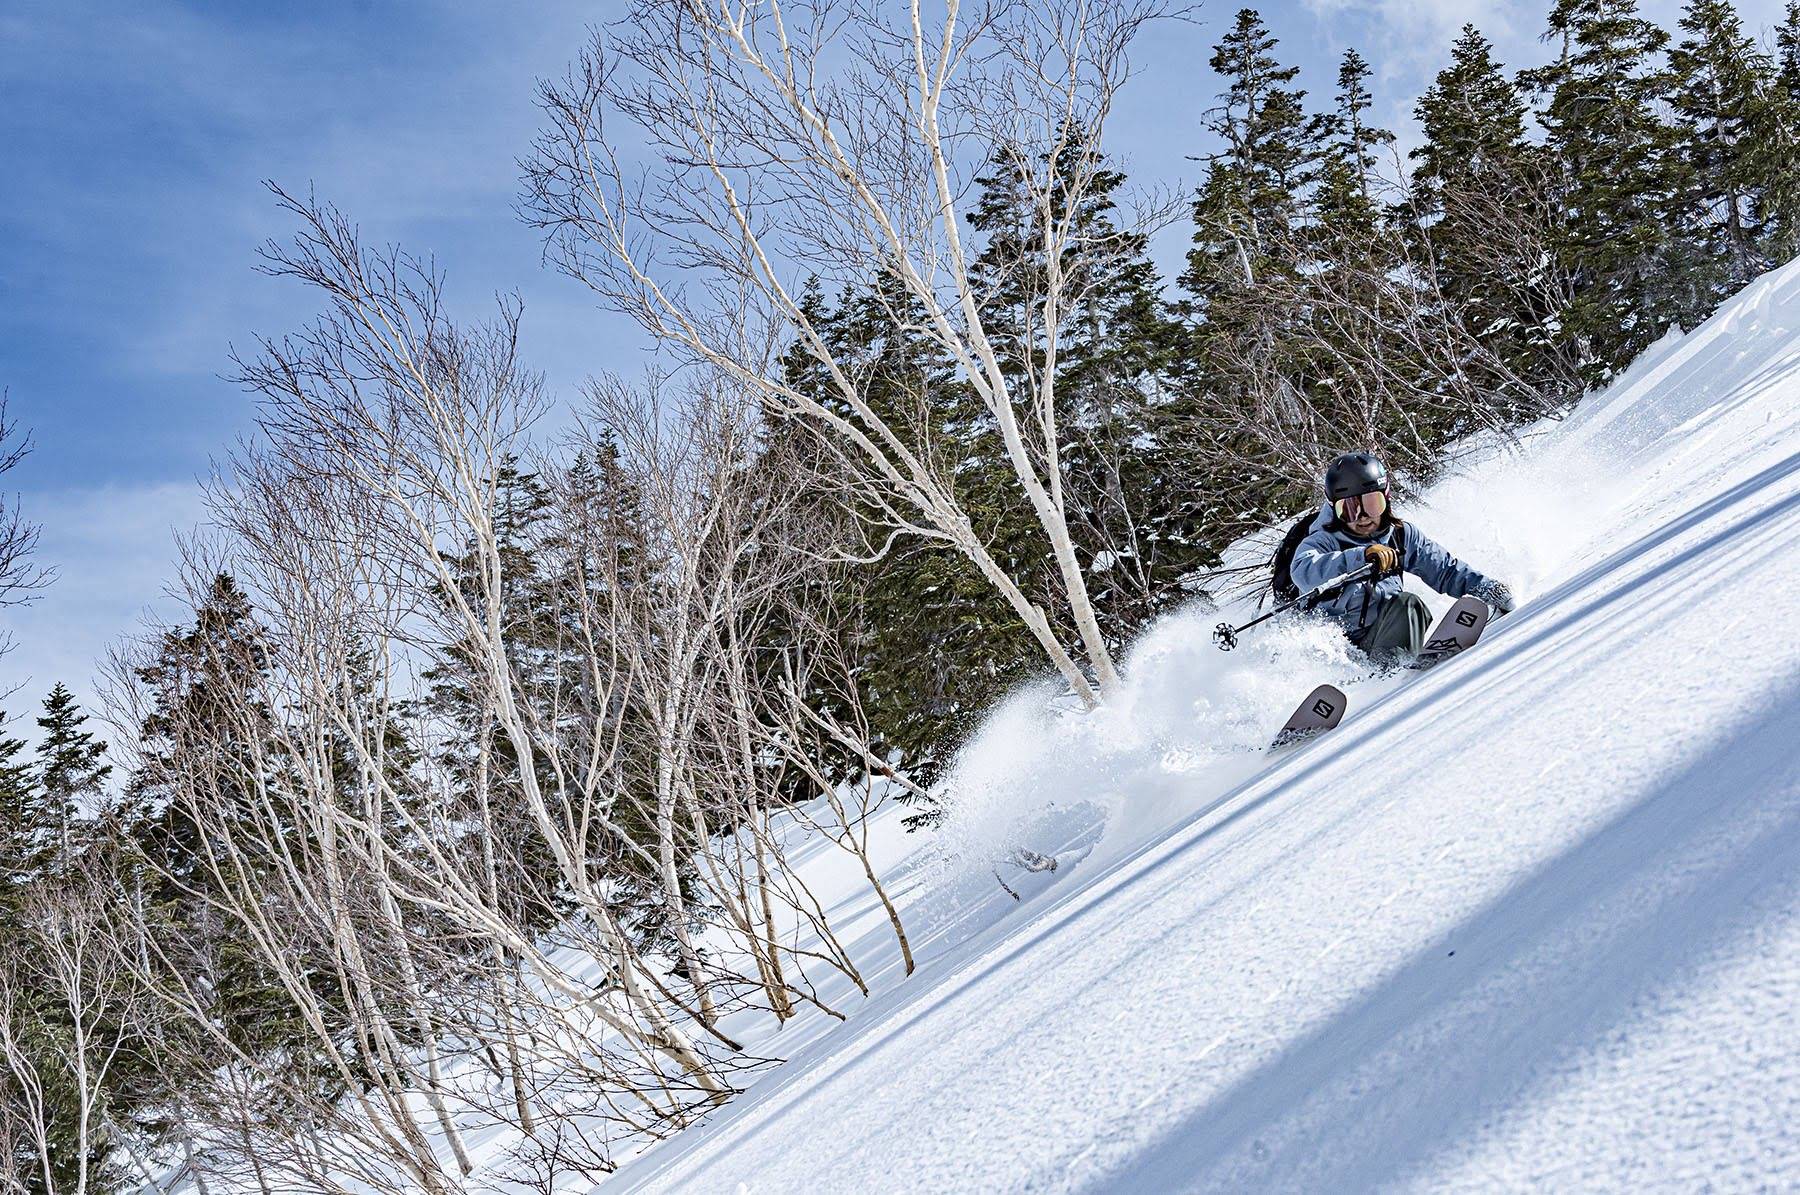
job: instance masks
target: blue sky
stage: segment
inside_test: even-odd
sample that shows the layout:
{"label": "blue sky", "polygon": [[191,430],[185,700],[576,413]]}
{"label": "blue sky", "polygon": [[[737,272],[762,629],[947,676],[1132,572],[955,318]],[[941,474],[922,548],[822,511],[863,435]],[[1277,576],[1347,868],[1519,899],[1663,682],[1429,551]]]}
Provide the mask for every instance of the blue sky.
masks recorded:
{"label": "blue sky", "polygon": [[[458,310],[478,316],[499,290],[525,299],[525,351],[564,396],[589,372],[633,369],[646,350],[635,329],[596,310],[586,292],[541,266],[539,239],[514,218],[518,160],[537,126],[534,80],[561,72],[591,26],[613,18],[618,3],[427,3],[422,0],[235,2],[6,0],[0,18],[0,379],[38,450],[3,482],[43,527],[41,556],[61,577],[35,608],[0,612],[21,646],[0,663],[0,691],[25,683],[9,707],[21,713],[58,679],[91,699],[96,659],[161,601],[174,555],[172,535],[204,520],[197,480],[251,425],[251,400],[225,379],[230,346],[299,326],[314,310],[304,291],[254,272],[256,246],[292,231],[260,180],[316,191],[352,214],[370,238],[436,256]],[[1354,44],[1375,64],[1382,119],[1399,128],[1465,20],[1487,31],[1510,66],[1536,56],[1543,4],[1455,0],[1315,0],[1261,6],[1316,99],[1326,100],[1342,49]],[[1204,63],[1238,5],[1221,3],[1152,33],[1137,54],[1142,68],[1111,127],[1110,146],[1136,182],[1191,187],[1198,175],[1199,117],[1218,87]],[[1752,26],[1774,21],[1780,0],[1755,0],[1740,6]],[[1178,259],[1186,230],[1177,229],[1157,247],[1167,266]],[[1658,0],[1645,10],[1670,25],[1678,5]]]}

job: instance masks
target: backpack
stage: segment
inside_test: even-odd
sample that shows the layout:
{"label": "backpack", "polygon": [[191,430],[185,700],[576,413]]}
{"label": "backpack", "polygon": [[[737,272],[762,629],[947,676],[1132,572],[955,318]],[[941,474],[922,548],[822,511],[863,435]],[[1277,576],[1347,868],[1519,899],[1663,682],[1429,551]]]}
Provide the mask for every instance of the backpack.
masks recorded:
{"label": "backpack", "polygon": [[1291,602],[1300,596],[1300,592],[1291,579],[1290,572],[1291,563],[1299,545],[1306,538],[1319,512],[1314,509],[1304,515],[1288,529],[1275,554],[1271,566],[1270,590],[1277,603]]}
{"label": "backpack", "polygon": [[[1301,596],[1290,575],[1291,563],[1299,545],[1305,540],[1319,512],[1315,509],[1302,516],[1286,533],[1271,562],[1270,591],[1278,604],[1290,602]],[[1406,550],[1406,524],[1394,516],[1391,520],[1395,533],[1392,544],[1404,561]]]}

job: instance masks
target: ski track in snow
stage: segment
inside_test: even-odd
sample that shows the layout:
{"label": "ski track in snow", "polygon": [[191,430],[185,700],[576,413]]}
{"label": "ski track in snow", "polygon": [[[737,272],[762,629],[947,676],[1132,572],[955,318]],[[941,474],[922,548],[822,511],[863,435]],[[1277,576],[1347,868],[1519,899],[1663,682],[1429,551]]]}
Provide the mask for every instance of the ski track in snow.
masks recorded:
{"label": "ski track in snow", "polygon": [[[1792,1189],[1800,1183],[1800,641],[1787,634],[1800,567],[1800,262],[1759,279],[1692,334],[1665,337],[1606,392],[1435,486],[1404,513],[1453,552],[1515,586],[1522,609],[1492,624],[1478,650],[1415,679],[1364,678],[1335,636],[1314,626],[1260,626],[1227,658],[1207,642],[1212,623],[1244,611],[1178,612],[1151,629],[1128,657],[1124,697],[1092,716],[1057,711],[1044,688],[1016,694],[976,734],[951,780],[956,806],[945,830],[908,858],[905,914],[925,931],[917,976],[888,975],[848,1024],[816,1039],[705,1125],[651,1150],[604,1187],[712,1191]],[[1334,734],[1273,761],[1257,750],[1306,689],[1324,679],[1347,689],[1351,714]],[[993,866],[1018,844],[1065,853],[1056,874],[1006,875],[1025,900],[996,896]]]}

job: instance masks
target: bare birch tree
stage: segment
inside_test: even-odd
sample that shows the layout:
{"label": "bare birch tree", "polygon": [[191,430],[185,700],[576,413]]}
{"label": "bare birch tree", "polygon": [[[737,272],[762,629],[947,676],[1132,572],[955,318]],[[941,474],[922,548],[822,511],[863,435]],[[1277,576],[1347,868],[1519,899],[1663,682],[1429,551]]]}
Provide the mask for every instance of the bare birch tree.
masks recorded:
{"label": "bare birch tree", "polygon": [[[664,342],[759,392],[770,410],[800,421],[858,499],[892,532],[939,538],[963,554],[999,591],[1076,693],[1090,704],[1117,687],[1117,673],[1070,533],[1057,388],[1062,337],[1084,300],[1073,217],[1100,170],[1103,135],[1118,90],[1130,74],[1129,44],[1146,23],[1169,11],[1157,3],[951,2],[940,12],[869,2],[740,5],[699,0],[638,0],[608,36],[598,38],[566,80],[543,89],[548,124],[528,165],[527,215],[547,231],[554,260]],[[1013,478],[1052,546],[1060,609],[1045,611],[989,552],[926,428],[877,411],[801,307],[801,283],[811,275],[842,286],[891,277],[901,298],[893,314],[952,358],[997,431]],[[1029,314],[1032,370],[1009,379],[993,331],[984,325],[964,207],[974,173],[995,149],[1009,156],[1034,213],[1045,271]],[[772,362],[771,341],[795,340],[832,381],[829,399],[784,384]],[[606,129],[610,118],[631,122],[647,151],[626,155]]]}
{"label": "bare birch tree", "polygon": [[[726,374],[706,373],[677,384],[654,376],[641,388],[606,379],[592,387],[582,436],[584,456],[606,455],[637,519],[629,536],[582,534],[604,520],[583,516],[578,494],[568,494],[566,540],[584,547],[570,556],[568,604],[596,642],[608,644],[611,668],[629,680],[629,701],[641,712],[643,773],[624,777],[621,806],[638,805],[637,821],[653,828],[662,895],[684,973],[706,975],[729,991],[758,988],[777,1018],[786,1018],[797,1000],[817,1002],[783,961],[782,929],[772,908],[798,885],[768,830],[769,818],[795,797],[782,778],[765,713],[769,638],[790,594],[818,574],[826,542],[799,507],[811,469],[787,439],[769,444],[754,396]],[[683,923],[694,916],[680,893],[692,882],[716,926],[753,965],[751,974],[730,973],[700,962]],[[833,947],[822,958],[867,991],[852,959]],[[713,1017],[709,981],[699,991],[702,1017]],[[830,926],[801,914],[829,944]],[[690,874],[678,874],[677,859],[692,861]]]}
{"label": "bare birch tree", "polygon": [[91,856],[87,868],[73,868],[53,885],[38,885],[25,895],[11,925],[16,935],[0,961],[0,1142],[9,1148],[9,1164],[29,1158],[30,1186],[52,1195],[81,1195],[106,1188],[109,1177],[108,1153],[129,1144],[113,1123],[109,1108],[112,1073],[144,1045],[148,1024],[148,995],[121,953],[109,911],[115,892]]}
{"label": "bare birch tree", "polygon": [[[35,564],[32,559],[39,538],[39,527],[25,518],[17,499],[0,496],[0,609],[30,602],[54,577],[50,571]],[[20,464],[31,451],[30,439],[8,415],[6,394],[0,391],[0,476],[4,476]],[[14,642],[9,632],[0,632],[0,658],[13,649]]]}
{"label": "bare birch tree", "polygon": [[[804,1005],[841,1019],[821,980],[835,972],[866,995],[870,982],[786,854],[821,833],[862,862],[911,971],[911,943],[870,857],[868,824],[897,777],[842,790],[810,750],[873,757],[867,724],[805,704],[819,677],[854,688],[850,668],[799,643],[812,629],[791,596],[821,581],[839,541],[800,500],[821,465],[802,439],[768,435],[765,392],[734,370],[695,367],[636,387],[605,378],[593,385],[566,464],[536,453],[528,435],[546,399],[518,358],[516,305],[484,327],[451,323],[436,273],[395,250],[374,251],[331,209],[281,195],[303,228],[293,245],[268,249],[269,270],[305,281],[326,299],[324,316],[240,362],[241,378],[260,395],[259,433],[210,489],[215,538],[183,545],[195,629],[165,628],[113,663],[112,719],[135,730],[134,789],[182,827],[181,862],[146,851],[158,890],[183,909],[180,926],[162,924],[148,899],[125,903],[128,972],[169,1020],[192,1028],[164,1048],[187,1051],[191,1089],[167,1098],[195,1173],[246,1177],[264,1190],[472,1191],[491,1179],[465,1144],[470,1132],[504,1123],[521,1135],[506,1165],[514,1175],[604,1174],[618,1140],[663,1136],[729,1096],[739,1070],[765,1064],[732,1037],[746,1017],[789,1018]],[[247,956],[288,1037],[260,1040],[217,1003]],[[545,517],[506,527],[504,478],[525,463],[546,481]],[[424,692],[453,681],[473,733],[459,738]],[[220,592],[254,605],[255,619],[208,638]]]}

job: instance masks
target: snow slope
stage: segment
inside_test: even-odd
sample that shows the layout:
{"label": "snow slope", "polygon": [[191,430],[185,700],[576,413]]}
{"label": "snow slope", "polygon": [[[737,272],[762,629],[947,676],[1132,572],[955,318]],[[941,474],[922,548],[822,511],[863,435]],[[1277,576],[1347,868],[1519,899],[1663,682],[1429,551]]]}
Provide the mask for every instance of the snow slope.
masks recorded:
{"label": "snow slope", "polygon": [[[1755,1189],[1800,1187],[1800,640],[1791,633],[1800,581],[1800,262],[1760,278],[1693,334],[1663,340],[1608,391],[1441,484],[1406,511],[1417,526],[1522,594],[1522,609],[1493,625],[1479,650],[1414,679],[1362,679],[1333,636],[1314,626],[1260,628],[1229,658],[1205,641],[1220,613],[1178,613],[1150,632],[1127,661],[1128,694],[1101,714],[1074,718],[1026,692],[995,714],[956,770],[951,825],[901,860],[905,915],[921,927],[919,973],[884,979],[848,1024],[816,1037],[712,1120],[651,1150],[606,1183],[605,1190],[789,1191],[1531,1189]],[[1324,678],[1348,683],[1352,712],[1335,735],[1273,760],[1256,751],[1307,687]],[[1055,874],[1006,874],[1024,899],[1000,892],[992,861],[1019,841],[1064,855]]]}

